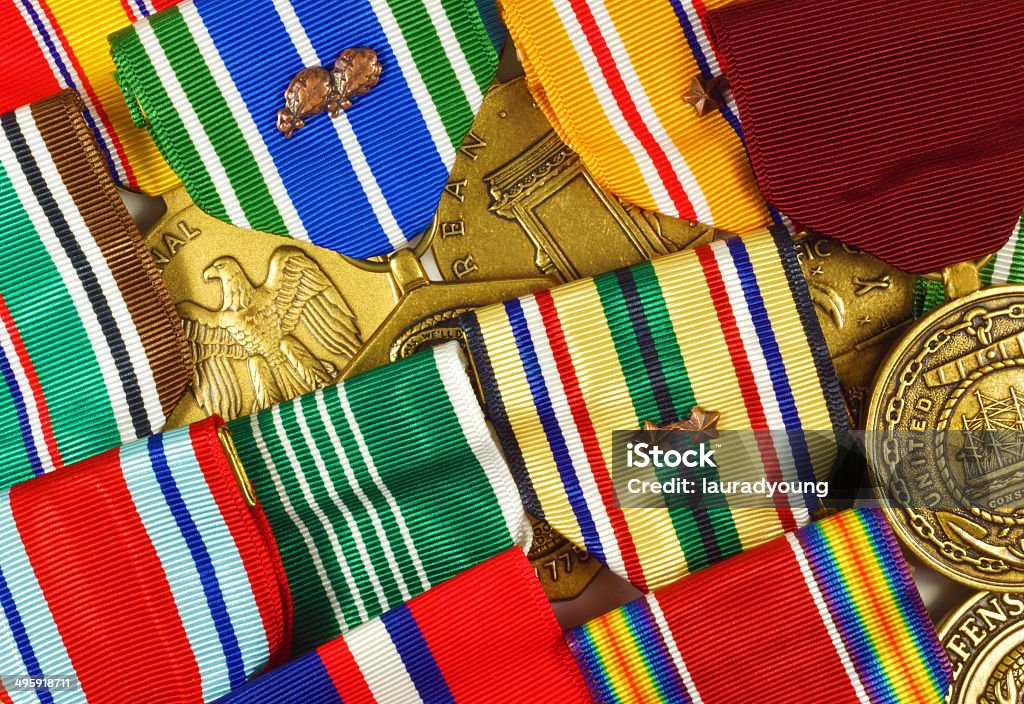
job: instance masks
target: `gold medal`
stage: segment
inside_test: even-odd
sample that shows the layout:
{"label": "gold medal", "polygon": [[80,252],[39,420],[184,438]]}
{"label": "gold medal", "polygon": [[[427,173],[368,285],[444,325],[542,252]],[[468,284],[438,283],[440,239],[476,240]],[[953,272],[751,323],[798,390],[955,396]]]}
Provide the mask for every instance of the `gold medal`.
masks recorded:
{"label": "gold medal", "polygon": [[602,564],[584,549],[574,545],[561,535],[552,529],[546,521],[530,516],[533,532],[533,542],[528,557],[547,596],[552,601],[572,600],[580,596],[601,570]]}
{"label": "gold medal", "polygon": [[862,428],[872,382],[886,354],[913,320],[913,306],[916,277],[902,272],[868,254],[835,240],[816,235],[804,234],[796,238],[798,257],[827,344],[841,384],[854,427]]}
{"label": "gold medal", "polygon": [[716,233],[712,228],[644,211],[625,204],[601,189],[575,153],[557,137],[521,78],[497,86],[489,92],[457,159],[440,201],[434,226],[435,236],[432,248],[441,276],[447,281],[480,281],[548,275],[564,282],[625,267],[653,257],[712,241]]}
{"label": "gold medal", "polygon": [[[866,444],[874,481],[887,503],[895,530],[912,550],[937,571],[975,588],[999,591],[1024,591],[1024,286],[1002,286],[959,297],[926,317],[893,349],[878,377],[868,414]],[[961,265],[946,286],[953,294],[972,288],[968,265]]]}
{"label": "gold medal", "polygon": [[147,235],[147,243],[179,312],[195,355],[196,369],[192,390],[173,412],[167,427],[178,427],[217,413],[227,420],[256,411],[408,355],[425,346],[457,336],[453,319],[463,310],[504,300],[552,286],[552,280],[543,278],[461,284],[430,282],[420,261],[423,251],[402,250],[381,263],[356,261],[315,246],[266,233],[239,229],[204,213],[180,189],[165,197],[168,210]]}
{"label": "gold medal", "polygon": [[1024,700],[1024,594],[1009,594],[982,593],[974,597],[952,614],[939,628],[939,634],[953,667],[953,681],[946,700],[948,704],[1021,704]]}

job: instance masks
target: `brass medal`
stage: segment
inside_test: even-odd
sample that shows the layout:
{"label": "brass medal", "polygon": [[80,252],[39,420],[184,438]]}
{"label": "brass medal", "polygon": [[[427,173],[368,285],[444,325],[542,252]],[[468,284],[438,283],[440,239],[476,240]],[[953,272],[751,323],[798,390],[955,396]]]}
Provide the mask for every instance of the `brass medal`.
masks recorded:
{"label": "brass medal", "polygon": [[797,256],[842,388],[854,427],[862,429],[872,382],[887,353],[913,320],[913,305],[916,276],[904,273],[868,254],[835,240],[817,235],[804,234],[796,237]]}
{"label": "brass medal", "polygon": [[467,285],[430,282],[419,260],[430,240],[423,240],[418,251],[403,250],[382,262],[353,261],[327,249],[270,234],[237,228],[201,211],[181,188],[165,197],[167,211],[148,233],[146,241],[175,303],[194,351],[196,371],[192,390],[172,413],[167,427],[179,427],[217,413],[227,420],[245,415],[408,355],[428,345],[456,337],[453,319],[462,310],[528,294],[552,286],[552,280],[538,277],[514,281],[477,282]]}
{"label": "brass medal", "polygon": [[951,615],[939,628],[939,634],[953,667],[953,681],[946,701],[950,704],[1024,704],[1024,594],[986,593],[975,596]]}
{"label": "brass medal", "polygon": [[875,484],[886,501],[895,530],[912,550],[941,573],[975,588],[999,591],[1024,591],[1024,286],[1003,286],[970,294],[945,305],[926,317],[895,347],[880,372],[868,413],[866,446]]}
{"label": "brass medal", "polygon": [[580,596],[601,570],[601,563],[589,555],[587,551],[574,545],[554,530],[546,521],[530,516],[533,532],[533,543],[528,557],[547,596],[552,601],[562,601],[574,599]]}
{"label": "brass medal", "polygon": [[577,155],[557,137],[521,78],[497,86],[488,93],[456,161],[440,201],[434,228],[433,254],[442,277],[449,281],[481,281],[549,275],[563,282],[622,268],[656,256],[710,242],[716,234],[712,228],[648,212],[625,204],[600,189]]}

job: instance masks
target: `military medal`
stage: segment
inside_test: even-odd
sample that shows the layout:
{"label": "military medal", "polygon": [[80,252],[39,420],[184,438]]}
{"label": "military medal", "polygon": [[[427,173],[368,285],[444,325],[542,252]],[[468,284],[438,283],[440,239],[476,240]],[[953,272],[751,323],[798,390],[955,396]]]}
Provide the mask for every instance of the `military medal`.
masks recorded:
{"label": "military medal", "polygon": [[1024,594],[986,592],[973,597],[948,617],[939,628],[939,635],[952,664],[952,684],[946,700],[947,704],[1020,704],[1024,699]]}
{"label": "military medal", "polygon": [[601,570],[601,563],[584,549],[573,544],[554,530],[547,521],[530,517],[533,530],[533,542],[528,556],[536,574],[549,600],[554,601],[572,600],[580,596]]}

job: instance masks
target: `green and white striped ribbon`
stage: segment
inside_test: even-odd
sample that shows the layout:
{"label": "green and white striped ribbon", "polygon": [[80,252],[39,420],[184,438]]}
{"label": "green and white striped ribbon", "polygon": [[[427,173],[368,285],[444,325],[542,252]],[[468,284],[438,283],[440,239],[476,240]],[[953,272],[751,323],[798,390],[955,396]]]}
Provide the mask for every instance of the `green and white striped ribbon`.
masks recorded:
{"label": "green and white striped ribbon", "polygon": [[515,544],[528,547],[531,532],[509,469],[483,417],[457,343],[450,343],[229,424],[241,458],[272,527],[282,556],[295,607],[294,652],[301,653],[355,627]]}

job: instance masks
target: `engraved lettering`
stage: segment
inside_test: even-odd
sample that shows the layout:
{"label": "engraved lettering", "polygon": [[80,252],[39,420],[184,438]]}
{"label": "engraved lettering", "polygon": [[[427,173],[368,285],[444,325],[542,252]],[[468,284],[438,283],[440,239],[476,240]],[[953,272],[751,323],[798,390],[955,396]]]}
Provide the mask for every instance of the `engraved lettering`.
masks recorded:
{"label": "engraved lettering", "polygon": [[972,615],[964,620],[959,630],[968,636],[975,646],[981,645],[984,641],[986,633],[980,626],[975,618]]}
{"label": "engraved lettering", "polygon": [[464,190],[468,183],[467,179],[456,181],[449,181],[444,188],[444,192],[457,199],[460,203],[464,202],[465,198]]}
{"label": "engraved lettering", "polygon": [[460,219],[461,220],[448,221],[442,222],[440,226],[440,233],[443,238],[462,237],[466,234],[464,221]]}
{"label": "engraved lettering", "polygon": [[1007,614],[1012,618],[1017,618],[1024,615],[1024,598],[1011,594],[1003,594],[1003,600],[1010,608]]}
{"label": "engraved lettering", "polygon": [[999,623],[1006,623],[1009,618],[1005,611],[1003,604],[997,598],[990,603],[995,608],[991,609],[983,607],[979,607],[977,611],[979,618],[980,616],[990,631],[996,630]]}
{"label": "engraved lettering", "polygon": [[470,254],[461,259],[456,259],[452,264],[452,273],[460,280],[472,273],[479,271],[479,267],[475,261],[473,255]]}
{"label": "engraved lettering", "polygon": [[934,403],[932,399],[928,397],[921,397],[915,405],[915,409],[923,413],[928,413],[932,410]]}
{"label": "engraved lettering", "polygon": [[463,143],[460,152],[475,162],[478,159],[480,152],[487,147],[487,142],[473,132],[470,131]]}

